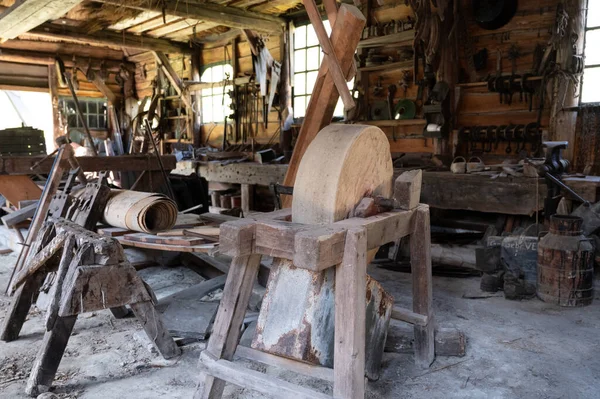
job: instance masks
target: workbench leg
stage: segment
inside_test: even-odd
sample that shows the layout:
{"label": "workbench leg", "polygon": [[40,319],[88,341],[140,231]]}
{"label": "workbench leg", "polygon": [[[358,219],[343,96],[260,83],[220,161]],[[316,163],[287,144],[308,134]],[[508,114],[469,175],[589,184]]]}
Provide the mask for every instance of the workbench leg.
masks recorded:
{"label": "workbench leg", "polygon": [[151,301],[139,302],[130,305],[136,317],[140,322],[148,337],[153,343],[155,347],[158,351],[166,360],[177,356],[181,353],[179,348],[169,333],[161,318],[159,313],[155,308]]}
{"label": "workbench leg", "polygon": [[253,205],[254,195],[254,185],[246,184],[241,184],[241,205],[244,215],[253,210],[254,204]]}
{"label": "workbench leg", "polygon": [[335,286],[335,333],[334,356],[334,379],[333,396],[337,399],[347,399],[364,398],[365,392],[365,375],[366,291],[367,249],[367,237],[365,228],[349,229],[346,236],[345,248],[342,263],[336,267]]}
{"label": "workbench leg", "polygon": [[40,288],[45,276],[41,273],[37,273],[31,276],[18,288],[13,297],[11,303],[4,320],[0,334],[1,341],[10,342],[16,340],[18,337],[32,304],[37,298]]}
{"label": "workbench leg", "polygon": [[[215,358],[228,360],[232,359],[239,341],[243,320],[245,316],[253,286],[257,278],[260,263],[261,255],[253,255],[233,257],[220,303],[206,351]],[[194,399],[206,399],[221,398],[223,391],[226,382],[205,373],[201,373],[199,382]]]}
{"label": "workbench leg", "polygon": [[414,211],[413,222],[413,229],[410,239],[410,250],[413,294],[413,312],[427,316],[427,325],[423,326],[414,325],[414,339],[415,361],[416,365],[422,368],[428,368],[434,360],[435,356],[435,343],[434,338],[435,323],[432,305],[432,276],[431,253],[430,221],[429,208],[427,205],[422,204]]}
{"label": "workbench leg", "polygon": [[35,397],[40,394],[47,391],[51,386],[62,358],[77,318],[76,316],[58,317],[52,329],[45,333],[42,345],[40,350],[33,365],[27,385],[26,392],[30,396]]}

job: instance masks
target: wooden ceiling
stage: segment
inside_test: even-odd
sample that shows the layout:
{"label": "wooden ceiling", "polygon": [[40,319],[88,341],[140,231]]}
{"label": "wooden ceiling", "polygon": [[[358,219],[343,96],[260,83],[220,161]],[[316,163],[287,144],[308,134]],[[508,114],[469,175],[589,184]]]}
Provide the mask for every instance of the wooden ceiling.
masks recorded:
{"label": "wooden ceiling", "polygon": [[266,34],[280,34],[284,23],[283,15],[301,4],[300,0],[106,0],[93,1],[83,0],[0,0],[0,43],[7,40],[17,39],[59,41],[129,49],[143,51],[149,50],[186,53],[191,51],[190,43],[208,43],[240,33],[242,29],[249,29]]}

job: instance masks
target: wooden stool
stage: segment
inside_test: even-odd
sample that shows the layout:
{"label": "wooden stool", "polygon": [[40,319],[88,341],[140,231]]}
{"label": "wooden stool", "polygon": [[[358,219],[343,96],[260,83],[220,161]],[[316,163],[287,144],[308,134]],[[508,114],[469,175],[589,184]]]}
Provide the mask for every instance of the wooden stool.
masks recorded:
{"label": "wooden stool", "polygon": [[301,374],[333,381],[333,397],[348,399],[363,398],[365,393],[365,310],[367,252],[382,245],[410,235],[413,284],[413,310],[395,308],[395,317],[414,324],[415,340],[415,360],[418,366],[428,367],[434,359],[434,324],[432,308],[432,290],[429,209],[427,205],[421,204],[411,210],[396,210],[365,218],[351,218],[323,226],[313,226],[283,221],[292,215],[289,209],[266,214],[261,219],[230,222],[221,225],[220,251],[233,257],[221,301],[207,349],[200,356],[201,377],[195,398],[218,398],[222,396],[224,385],[228,382],[267,394],[285,398],[330,398],[330,396],[245,368],[231,361],[238,346],[242,324],[253,285],[257,275],[262,254],[292,260],[294,266],[313,271],[322,271],[335,265],[335,341],[333,370],[288,359],[246,348],[240,347],[237,354],[262,363],[286,368]]}

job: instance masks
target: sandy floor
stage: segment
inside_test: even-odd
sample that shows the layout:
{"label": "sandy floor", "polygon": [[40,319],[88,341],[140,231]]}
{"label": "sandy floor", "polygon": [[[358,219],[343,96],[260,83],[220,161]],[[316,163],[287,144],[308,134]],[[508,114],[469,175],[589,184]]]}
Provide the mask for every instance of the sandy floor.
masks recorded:
{"label": "sandy floor", "polygon": [[[464,358],[439,357],[427,371],[414,368],[412,355],[385,353],[382,378],[377,382],[368,384],[368,398],[600,398],[600,300],[587,308],[563,309],[535,300],[519,302],[507,301],[502,296],[483,299],[464,299],[463,294],[478,292],[479,278],[459,279],[434,277],[434,308],[440,325],[461,328],[468,336],[467,354]],[[191,398],[197,381],[196,362],[204,344],[200,343],[184,347],[182,357],[173,361],[166,361],[148,350],[144,335],[135,319],[114,320],[108,311],[86,314],[79,318],[60,367],[53,391],[62,398]],[[43,315],[35,310],[30,313],[19,340],[8,344],[0,341],[0,398],[25,398],[24,391],[27,377],[43,335]],[[371,272],[395,297],[397,304],[410,304],[410,275],[372,268]],[[255,369],[331,394],[331,386],[321,381],[303,378],[275,368],[253,365]],[[3,291],[16,255],[0,255],[0,287]],[[263,398],[259,394],[228,385],[225,398]],[[10,299],[0,294],[0,320],[4,317]]]}

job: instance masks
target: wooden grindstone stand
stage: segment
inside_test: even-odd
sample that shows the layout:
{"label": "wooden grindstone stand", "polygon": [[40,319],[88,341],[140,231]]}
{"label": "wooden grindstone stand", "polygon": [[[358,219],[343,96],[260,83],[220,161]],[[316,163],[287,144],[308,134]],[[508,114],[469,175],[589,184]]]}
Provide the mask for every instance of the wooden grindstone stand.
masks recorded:
{"label": "wooden grindstone stand", "polygon": [[[432,308],[432,291],[429,207],[419,203],[421,171],[400,176],[393,185],[391,161],[378,159],[389,154],[389,145],[383,132],[376,128],[354,125],[330,125],[319,133],[303,157],[296,181],[292,208],[267,214],[256,220],[243,219],[221,225],[220,251],[233,257],[220,305],[208,345],[200,357],[201,377],[196,398],[220,398],[226,382],[282,398],[331,398],[331,396],[248,369],[232,361],[234,354],[269,365],[282,367],[301,374],[333,381],[333,398],[363,398],[365,394],[365,354],[367,265],[371,254],[382,245],[410,236],[411,260],[413,283],[413,310],[394,308],[394,317],[413,324],[415,335],[415,362],[422,367],[428,367],[434,360],[434,324]],[[238,346],[240,331],[262,255],[274,256],[277,261],[293,262],[293,267],[318,274],[335,267],[335,333],[333,369]],[[264,300],[260,318],[268,310]],[[363,216],[344,219],[350,214]],[[322,150],[328,150],[328,157],[321,154]]]}

